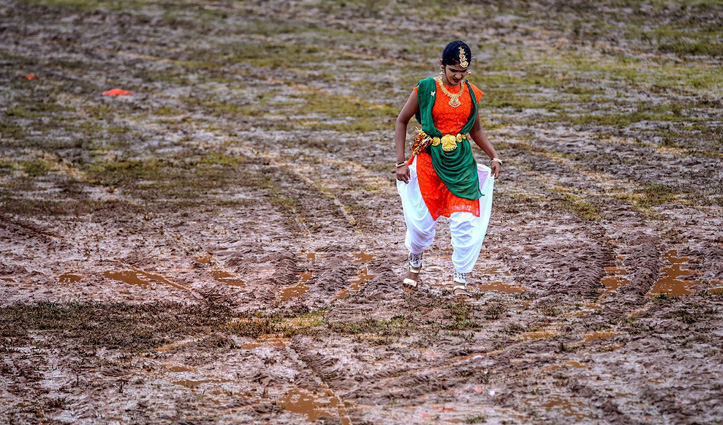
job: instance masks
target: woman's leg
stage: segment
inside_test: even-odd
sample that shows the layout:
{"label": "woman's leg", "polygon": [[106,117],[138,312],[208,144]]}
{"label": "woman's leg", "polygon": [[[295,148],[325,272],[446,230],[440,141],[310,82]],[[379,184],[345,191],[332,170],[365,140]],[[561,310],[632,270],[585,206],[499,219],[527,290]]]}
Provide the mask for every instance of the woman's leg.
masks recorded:
{"label": "woman's leg", "polygon": [[477,166],[480,180],[480,189],[483,195],[480,199],[480,217],[468,212],[460,212],[452,213],[449,219],[452,243],[454,251],[452,258],[454,265],[454,284],[466,286],[466,275],[473,270],[480,253],[490,219],[494,184],[494,180],[489,178],[490,170],[485,166]]}
{"label": "woman's leg", "polygon": [[453,254],[452,259],[456,272],[465,274],[469,273],[473,270],[480,253],[486,231],[486,227],[483,222],[483,217],[477,217],[473,214],[468,212],[457,212],[451,214],[449,219]]}
{"label": "woman's leg", "polygon": [[436,226],[436,222],[432,217],[423,199],[420,191],[416,173],[416,158],[410,169],[410,181],[406,184],[397,180],[397,186],[402,202],[407,230],[405,238],[405,245],[411,254],[421,254],[433,243],[435,235]]}

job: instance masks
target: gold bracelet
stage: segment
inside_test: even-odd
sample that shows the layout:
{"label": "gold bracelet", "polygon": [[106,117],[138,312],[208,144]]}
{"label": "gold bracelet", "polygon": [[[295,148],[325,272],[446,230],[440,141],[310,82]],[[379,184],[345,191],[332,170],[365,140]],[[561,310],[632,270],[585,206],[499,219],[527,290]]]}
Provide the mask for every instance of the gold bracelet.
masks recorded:
{"label": "gold bracelet", "polygon": [[396,164],[396,168],[399,168],[405,165],[406,165],[406,161],[402,161],[397,163]]}
{"label": "gold bracelet", "polygon": [[501,166],[502,164],[502,160],[497,157],[490,159],[491,164],[493,162],[498,162]]}

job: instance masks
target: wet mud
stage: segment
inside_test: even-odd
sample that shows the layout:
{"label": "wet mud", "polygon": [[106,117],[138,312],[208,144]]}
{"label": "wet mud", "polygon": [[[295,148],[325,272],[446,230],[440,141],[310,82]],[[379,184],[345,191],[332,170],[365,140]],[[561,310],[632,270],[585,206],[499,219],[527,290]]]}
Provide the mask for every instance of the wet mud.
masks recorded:
{"label": "wet mud", "polygon": [[[721,159],[723,152],[722,6],[714,2],[481,2],[271,1],[161,1],[0,0],[0,313],[0,423],[281,424],[485,423],[494,424],[711,424],[723,421],[722,388],[723,204]],[[434,74],[443,44],[461,36],[474,52],[472,82],[482,89],[481,123],[504,162],[502,177],[496,182],[492,218],[481,256],[471,277],[469,300],[452,298],[450,228],[441,218],[416,291],[403,290],[405,225],[393,175],[395,118],[416,81]],[[115,87],[131,94],[103,95]],[[474,150],[479,163],[487,163],[484,153]]]}

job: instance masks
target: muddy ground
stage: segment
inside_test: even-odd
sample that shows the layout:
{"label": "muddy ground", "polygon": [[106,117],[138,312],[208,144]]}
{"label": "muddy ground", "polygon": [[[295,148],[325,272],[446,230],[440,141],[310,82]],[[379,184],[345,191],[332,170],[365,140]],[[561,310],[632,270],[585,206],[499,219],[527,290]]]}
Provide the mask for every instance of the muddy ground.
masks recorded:
{"label": "muddy ground", "polygon": [[[164,1],[0,0],[0,422],[9,424],[62,423],[274,423],[707,424],[723,422],[722,377],[723,205],[721,160],[723,156],[723,5],[712,1],[555,2],[249,1]],[[465,302],[450,297],[451,250],[447,222],[442,218],[435,245],[427,254],[421,289],[414,293],[400,289],[405,262],[403,211],[394,184],[393,128],[395,117],[417,80],[434,74],[443,45],[459,37],[469,42],[475,56],[471,80],[483,90],[482,123],[505,163],[496,186],[491,224],[471,285],[474,297]],[[114,87],[134,92],[116,97],[101,95]]]}

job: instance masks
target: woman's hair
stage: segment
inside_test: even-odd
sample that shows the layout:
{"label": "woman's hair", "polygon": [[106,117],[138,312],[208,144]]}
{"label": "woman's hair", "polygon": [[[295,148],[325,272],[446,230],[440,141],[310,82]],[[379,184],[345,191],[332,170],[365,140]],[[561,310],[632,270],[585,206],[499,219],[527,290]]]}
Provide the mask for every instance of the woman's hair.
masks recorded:
{"label": "woman's hair", "polygon": [[443,52],[442,57],[442,65],[453,65],[460,64],[460,47],[464,52],[464,56],[461,60],[466,60],[468,63],[471,62],[472,56],[470,48],[467,44],[461,41],[457,40],[450,43],[446,46]]}

